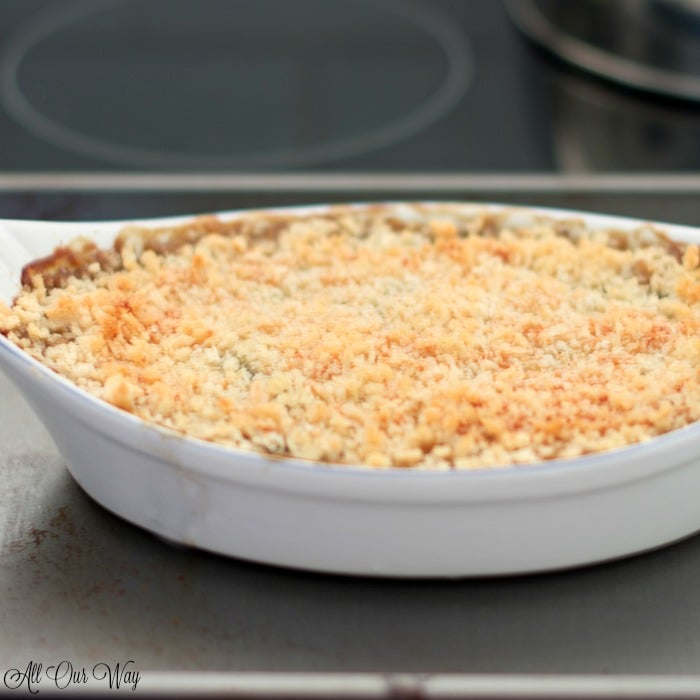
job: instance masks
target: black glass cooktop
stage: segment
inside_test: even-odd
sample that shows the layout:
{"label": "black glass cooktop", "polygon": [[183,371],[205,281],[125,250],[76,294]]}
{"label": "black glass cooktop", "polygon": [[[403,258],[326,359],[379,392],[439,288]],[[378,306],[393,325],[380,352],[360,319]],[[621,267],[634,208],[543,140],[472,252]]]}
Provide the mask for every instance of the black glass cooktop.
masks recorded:
{"label": "black glass cooktop", "polygon": [[488,0],[105,0],[2,0],[0,7],[0,172],[160,171],[269,172],[301,171],[510,172],[690,171],[700,167],[700,111],[696,106],[627,91],[569,70],[545,56],[518,33],[501,3]]}

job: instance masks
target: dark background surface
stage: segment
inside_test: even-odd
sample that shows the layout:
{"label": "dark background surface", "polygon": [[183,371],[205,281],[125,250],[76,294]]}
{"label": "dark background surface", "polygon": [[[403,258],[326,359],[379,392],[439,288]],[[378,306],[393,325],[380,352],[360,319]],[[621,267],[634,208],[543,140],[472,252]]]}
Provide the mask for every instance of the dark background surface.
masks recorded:
{"label": "dark background surface", "polygon": [[700,164],[700,111],[697,106],[634,93],[570,70],[546,58],[517,33],[501,3],[482,0],[347,0],[342,3],[306,0],[5,0],[0,5],[0,172],[107,170],[247,171],[540,172],[626,172],[695,171]]}

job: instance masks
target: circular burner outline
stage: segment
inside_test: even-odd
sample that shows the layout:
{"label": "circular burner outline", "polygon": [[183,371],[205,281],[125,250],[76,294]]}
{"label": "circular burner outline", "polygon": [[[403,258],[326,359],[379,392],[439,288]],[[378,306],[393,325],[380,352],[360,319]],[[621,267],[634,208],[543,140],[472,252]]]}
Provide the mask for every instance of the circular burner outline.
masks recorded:
{"label": "circular burner outline", "polygon": [[442,83],[424,102],[404,116],[364,133],[303,148],[279,149],[241,157],[234,154],[218,156],[200,154],[186,155],[125,145],[85,135],[50,118],[36,109],[21,91],[18,75],[21,64],[29,52],[50,35],[80,20],[134,0],[92,0],[86,3],[65,2],[38,13],[11,38],[0,60],[0,100],[9,114],[23,127],[54,146],[85,156],[121,166],[152,168],[189,167],[304,167],[364,154],[403,141],[428,127],[449,112],[465,94],[473,78],[474,70],[473,52],[465,36],[449,17],[415,0],[391,0],[381,5],[384,9],[409,21],[432,36],[447,58],[447,71]]}

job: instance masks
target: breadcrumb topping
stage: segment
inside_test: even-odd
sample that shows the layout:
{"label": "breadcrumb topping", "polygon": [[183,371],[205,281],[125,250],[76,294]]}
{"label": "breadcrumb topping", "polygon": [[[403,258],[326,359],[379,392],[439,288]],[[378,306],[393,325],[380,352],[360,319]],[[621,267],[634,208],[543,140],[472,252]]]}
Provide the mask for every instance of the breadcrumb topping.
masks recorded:
{"label": "breadcrumb topping", "polygon": [[560,221],[511,211],[498,214],[467,205],[337,207],[324,213],[289,216],[255,213],[227,223],[209,216],[173,230],[125,229],[111,251],[96,251],[83,241],[25,269],[22,289],[11,307],[0,304],[0,331],[27,353],[87,391],[136,416],[196,438],[282,456],[373,467],[469,469],[571,457],[630,445],[686,425],[700,418],[700,257],[697,246],[677,244],[648,227],[633,233],[587,230],[582,221]]}

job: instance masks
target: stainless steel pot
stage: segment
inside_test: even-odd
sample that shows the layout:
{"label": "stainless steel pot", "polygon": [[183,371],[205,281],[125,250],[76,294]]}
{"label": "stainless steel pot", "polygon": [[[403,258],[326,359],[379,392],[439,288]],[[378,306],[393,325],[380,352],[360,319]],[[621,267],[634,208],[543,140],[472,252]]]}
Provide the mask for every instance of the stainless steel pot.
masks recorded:
{"label": "stainless steel pot", "polygon": [[508,12],[519,28],[536,43],[570,64],[601,77],[626,86],[667,96],[700,102],[700,1],[691,0],[505,0]]}

